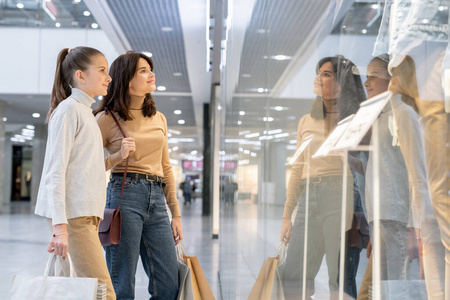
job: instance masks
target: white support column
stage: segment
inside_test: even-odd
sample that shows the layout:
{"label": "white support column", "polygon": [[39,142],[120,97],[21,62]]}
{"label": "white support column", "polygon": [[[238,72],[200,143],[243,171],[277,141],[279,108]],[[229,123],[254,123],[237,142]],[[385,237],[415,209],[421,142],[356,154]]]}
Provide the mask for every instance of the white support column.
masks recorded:
{"label": "white support column", "polygon": [[[3,118],[7,117],[6,116],[6,103],[2,101],[0,101],[0,170],[4,171],[0,173],[0,191],[4,191],[6,187],[4,186],[5,166],[5,143],[6,139],[5,124],[6,123]],[[2,208],[4,200],[3,198],[1,202],[0,200],[0,212],[2,212]]]}
{"label": "white support column", "polygon": [[31,207],[33,211],[36,203],[38,190],[41,178],[45,154],[47,135],[47,127],[44,125],[35,125],[35,135],[33,141],[32,167],[31,174],[32,172],[31,193],[31,197],[30,201]]}

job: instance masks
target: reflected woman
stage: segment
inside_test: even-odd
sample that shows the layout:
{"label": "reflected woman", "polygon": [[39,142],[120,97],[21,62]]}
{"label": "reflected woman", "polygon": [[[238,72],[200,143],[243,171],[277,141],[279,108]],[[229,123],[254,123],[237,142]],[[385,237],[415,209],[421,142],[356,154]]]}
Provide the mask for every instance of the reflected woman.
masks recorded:
{"label": "reflected woman", "polygon": [[[306,298],[309,299],[315,293],[314,282],[325,254],[328,268],[330,295],[334,299],[338,289],[338,270],[341,233],[342,189],[343,163],[340,157],[333,156],[316,159],[310,157],[316,152],[340,120],[357,111],[360,102],[364,100],[365,96],[360,77],[354,74],[355,65],[349,60],[341,56],[321,58],[316,68],[317,75],[314,81],[314,92],[317,96],[310,113],[301,118],[298,125],[297,142],[298,148],[306,138],[313,135],[313,139],[307,149],[302,153],[294,164],[289,181],[280,238],[285,244],[289,243],[284,272],[284,288],[286,299],[298,299],[302,294],[304,243],[305,245],[305,225],[308,238],[306,247],[307,251],[306,286]],[[353,179],[349,170],[349,175],[347,189],[346,230],[350,229],[353,212]],[[308,176],[310,180],[309,199],[306,199],[305,184]],[[305,202],[309,201],[308,218],[308,224],[305,224]],[[291,220],[296,205],[298,209],[293,227]],[[309,163],[309,175],[305,164]]]}

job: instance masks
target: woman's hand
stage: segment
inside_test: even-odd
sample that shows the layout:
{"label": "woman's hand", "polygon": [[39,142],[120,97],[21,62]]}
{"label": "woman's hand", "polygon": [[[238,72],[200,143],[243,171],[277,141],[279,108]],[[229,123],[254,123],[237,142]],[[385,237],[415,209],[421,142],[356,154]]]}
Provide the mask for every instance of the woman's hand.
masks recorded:
{"label": "woman's hand", "polygon": [[282,221],[282,226],[281,230],[280,241],[284,243],[285,246],[287,246],[289,242],[292,228],[292,223],[290,219],[288,218],[283,218]]}
{"label": "woman's hand", "polygon": [[174,240],[176,245],[183,240],[182,231],[181,221],[181,217],[179,216],[172,218],[172,225],[171,223],[173,234]]}
{"label": "woman's hand", "polygon": [[122,159],[126,159],[130,154],[136,151],[136,147],[135,145],[134,138],[133,137],[129,137],[127,138],[123,138],[122,141],[120,152]]}
{"label": "woman's hand", "polygon": [[49,253],[53,253],[52,252],[56,255],[62,256],[63,260],[67,257],[69,248],[68,237],[67,224],[58,224],[53,226],[53,233],[47,250]]}
{"label": "woman's hand", "polygon": [[367,250],[366,254],[367,258],[371,258],[370,257],[372,251],[372,247],[371,240],[369,240],[369,242],[367,246],[367,247],[366,251]]}

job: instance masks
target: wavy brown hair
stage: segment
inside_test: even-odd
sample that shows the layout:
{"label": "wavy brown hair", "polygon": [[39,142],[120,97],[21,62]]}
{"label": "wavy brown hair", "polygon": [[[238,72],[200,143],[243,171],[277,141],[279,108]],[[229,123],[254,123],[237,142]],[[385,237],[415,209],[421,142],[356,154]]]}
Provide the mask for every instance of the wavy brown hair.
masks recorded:
{"label": "wavy brown hair", "polygon": [[[131,51],[128,52],[118,57],[111,65],[109,73],[112,79],[112,81],[109,85],[107,94],[102,101],[98,109],[94,111],[94,115],[106,109],[109,111],[118,113],[121,118],[125,120],[131,120],[133,119],[130,113],[130,106],[131,100],[129,92],[129,84],[136,74],[140,57],[141,58],[145,59],[149,64],[153,72],[153,60],[144,54]],[[150,117],[156,114],[156,108],[154,100],[151,94],[146,94],[142,108],[142,112],[145,117]]]}
{"label": "wavy brown hair", "polygon": [[92,62],[92,57],[99,55],[104,55],[99,50],[88,47],[76,47],[69,50],[69,48],[65,48],[61,50],[58,56],[54,82],[50,100],[50,109],[47,115],[46,122],[47,124],[52,113],[60,103],[71,95],[71,90],[73,86],[73,81],[74,75],[77,70],[86,71]]}
{"label": "wavy brown hair", "polygon": [[[338,109],[340,114],[339,119],[341,120],[354,113],[359,109],[359,104],[365,100],[366,98],[361,78],[357,71],[357,69],[353,62],[341,55],[339,55],[332,57],[326,57],[321,59],[316,66],[316,74],[318,74],[319,70],[325,63],[330,62],[337,80],[341,88],[341,95],[337,103]],[[322,97],[317,96],[314,102],[310,113],[312,118],[319,120],[323,120],[325,115],[325,108]]]}

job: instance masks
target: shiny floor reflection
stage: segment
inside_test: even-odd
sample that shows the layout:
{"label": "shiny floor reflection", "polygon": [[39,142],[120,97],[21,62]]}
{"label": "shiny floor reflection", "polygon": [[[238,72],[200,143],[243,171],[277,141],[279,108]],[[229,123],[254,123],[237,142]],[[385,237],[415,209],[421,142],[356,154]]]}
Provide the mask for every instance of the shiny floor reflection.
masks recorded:
{"label": "shiny floor reflection", "polygon": [[[43,275],[48,257],[46,250],[48,244],[49,232],[45,219],[34,215],[31,211],[29,203],[28,202],[16,203],[5,208],[6,213],[0,214],[0,299],[7,299],[13,275],[22,272],[38,276]],[[182,216],[184,243],[190,256],[197,256],[213,292],[217,299],[220,299],[220,292],[218,276],[218,257],[219,247],[218,240],[212,240],[212,228],[209,217],[202,217],[202,201],[198,199],[191,205],[184,206],[180,200],[180,208]],[[136,299],[149,299],[147,288],[148,279],[139,260],[138,270],[136,276]]]}

